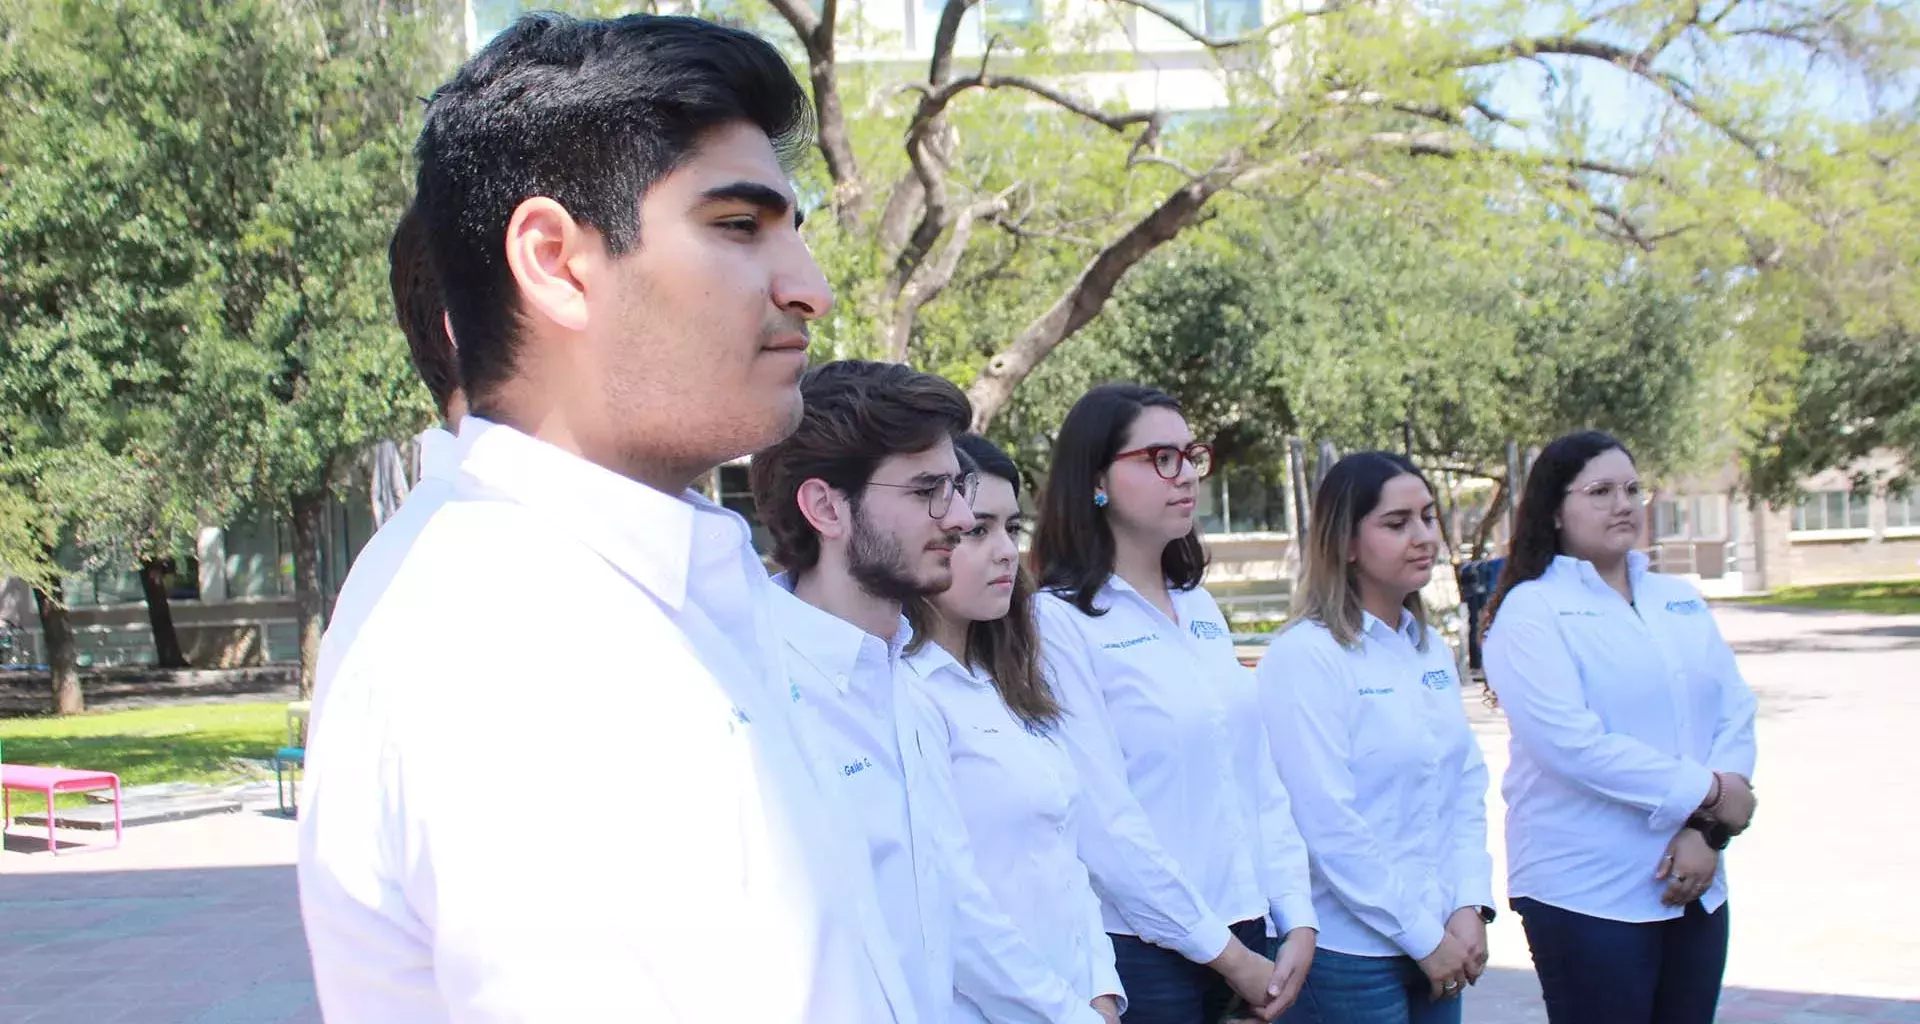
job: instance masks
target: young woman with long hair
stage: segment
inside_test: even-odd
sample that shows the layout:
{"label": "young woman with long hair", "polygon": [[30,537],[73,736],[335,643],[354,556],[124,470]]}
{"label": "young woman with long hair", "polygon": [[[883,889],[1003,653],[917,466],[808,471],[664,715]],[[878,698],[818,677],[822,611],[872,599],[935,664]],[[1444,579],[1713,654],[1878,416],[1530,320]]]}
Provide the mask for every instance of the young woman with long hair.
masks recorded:
{"label": "young woman with long hair", "polygon": [[[1211,468],[1211,451],[1196,442],[1174,399],[1156,389],[1122,384],[1094,388],[1077,402],[1060,428],[1032,554],[1042,574],[1039,618],[1044,656],[1065,713],[1061,726],[1100,829],[1084,836],[1080,851],[1099,893],[1129,1005],[1127,1024],[1214,1024],[1239,996],[1261,1018],[1271,1020],[1293,1002],[1311,964],[1316,926],[1305,850],[1271,756],[1250,672],[1237,662],[1225,617],[1200,582],[1207,562],[1194,520],[1198,484]],[[1281,937],[1276,963],[1267,959],[1269,917]]]}
{"label": "young woman with long hair", "polygon": [[1683,580],[1651,571],[1636,546],[1644,531],[1647,493],[1627,448],[1605,433],[1587,431],[1559,438],[1542,450],[1525,484],[1511,549],[1490,605],[1484,645],[1487,678],[1511,725],[1511,756],[1504,783],[1511,906],[1521,914],[1552,1024],[1710,1024],[1714,1017],[1728,944],[1727,888],[1721,850],[1752,821],[1755,701],[1699,592]]}
{"label": "young woman with long hair", "polygon": [[1256,677],[1274,756],[1311,856],[1314,902],[1321,928],[1313,969],[1287,1024],[1459,1024],[1464,987],[1479,980],[1487,961],[1485,924],[1492,919],[1492,864],[1486,843],[1486,766],[1464,710],[1453,655],[1430,627],[1420,593],[1431,577],[1440,546],[1432,487],[1409,460],[1390,452],[1360,452],[1334,464],[1315,494],[1292,620],[1264,654]]}
{"label": "young woman with long hair", "polygon": [[[1085,811],[1073,762],[1055,733],[1062,713],[1042,672],[1033,609],[1034,583],[1021,564],[1018,543],[1024,529],[1018,468],[1002,450],[975,434],[956,441],[962,457],[981,479],[972,504],[975,522],[951,555],[953,586],[940,594],[907,604],[915,636],[905,663],[939,720],[927,734],[945,739],[954,788],[979,877],[1046,966],[1073,985],[1112,1024],[1124,1009],[1112,951],[1086,869],[1076,854]],[[957,997],[952,1021],[986,1024],[988,1017],[963,997]]]}

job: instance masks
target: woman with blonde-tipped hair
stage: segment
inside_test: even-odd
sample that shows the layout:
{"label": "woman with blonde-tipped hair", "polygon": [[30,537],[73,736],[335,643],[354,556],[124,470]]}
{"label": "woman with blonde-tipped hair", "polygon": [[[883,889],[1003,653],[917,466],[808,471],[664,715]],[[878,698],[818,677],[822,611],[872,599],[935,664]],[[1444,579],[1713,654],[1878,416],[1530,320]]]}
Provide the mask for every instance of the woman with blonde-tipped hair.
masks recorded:
{"label": "woman with blonde-tipped hair", "polygon": [[1487,961],[1485,924],[1493,915],[1485,809],[1486,767],[1462,705],[1453,655],[1429,625],[1419,593],[1430,579],[1439,549],[1432,489],[1413,464],[1395,453],[1361,452],[1342,459],[1328,473],[1313,501],[1311,527],[1290,623],[1263,657],[1256,677],[1273,755],[1310,856],[1313,903],[1322,928],[1312,970],[1287,1024],[1457,1024],[1461,1019],[1461,992],[1481,976]]}

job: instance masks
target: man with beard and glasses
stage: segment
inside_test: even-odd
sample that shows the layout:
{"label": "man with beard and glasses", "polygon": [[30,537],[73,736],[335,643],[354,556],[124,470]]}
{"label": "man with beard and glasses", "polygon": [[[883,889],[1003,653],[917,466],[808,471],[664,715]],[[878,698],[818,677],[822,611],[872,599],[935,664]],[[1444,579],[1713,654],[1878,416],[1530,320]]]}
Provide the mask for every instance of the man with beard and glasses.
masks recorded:
{"label": "man with beard and glasses", "polygon": [[951,554],[963,533],[976,525],[970,507],[974,475],[964,472],[953,440],[968,428],[972,410],[962,392],[942,378],[894,364],[847,361],[824,365],[802,378],[803,417],[795,433],[755,456],[750,470],[754,497],[783,573],[774,618],[786,644],[791,697],[802,709],[802,741],[836,799],[864,834],[884,916],[920,1020],[948,1020],[956,998],[973,1003],[986,1020],[1026,1024],[1101,1023],[1101,1015],[1029,945],[977,877],[953,789],[939,719],[903,671],[902,656],[910,635],[902,611],[907,599],[942,592],[952,584]]}

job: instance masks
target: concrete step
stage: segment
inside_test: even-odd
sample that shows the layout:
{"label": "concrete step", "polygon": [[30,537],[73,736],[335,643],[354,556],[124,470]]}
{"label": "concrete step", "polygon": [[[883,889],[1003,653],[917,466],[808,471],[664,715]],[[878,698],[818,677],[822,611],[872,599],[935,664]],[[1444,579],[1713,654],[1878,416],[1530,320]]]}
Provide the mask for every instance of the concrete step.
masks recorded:
{"label": "concrete step", "polygon": [[[238,813],[244,806],[235,794],[200,791],[137,793],[131,790],[123,794],[122,823],[125,827],[178,821],[218,814]],[[92,830],[111,830],[114,820],[113,808],[110,801],[90,802],[86,807],[55,808],[56,827]],[[34,811],[26,811],[35,804],[32,797],[14,793],[15,824],[43,828],[47,825],[44,802]]]}

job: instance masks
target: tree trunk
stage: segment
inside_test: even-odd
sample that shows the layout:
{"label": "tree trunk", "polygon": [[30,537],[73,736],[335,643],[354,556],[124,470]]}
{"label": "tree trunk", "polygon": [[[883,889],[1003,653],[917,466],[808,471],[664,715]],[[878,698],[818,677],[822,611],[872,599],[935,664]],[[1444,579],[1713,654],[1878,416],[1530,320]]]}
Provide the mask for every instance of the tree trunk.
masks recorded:
{"label": "tree trunk", "polygon": [[33,591],[42,626],[46,657],[51,673],[52,710],[57,715],[79,714],[85,710],[83,691],[79,680],[77,642],[64,597],[62,583],[56,582],[45,589],[37,588]]}
{"label": "tree trunk", "polygon": [[188,667],[171,612],[167,583],[167,579],[176,569],[175,559],[169,557],[145,559],[140,565],[139,574],[147,608],[156,654],[156,664],[162,668],[178,669]]}
{"label": "tree trunk", "polygon": [[324,597],[319,576],[319,548],[323,530],[325,495],[323,491],[297,498],[293,502],[293,535],[296,602],[298,609],[300,672],[299,689],[301,699],[310,699],[314,688],[319,649],[325,623]]}

